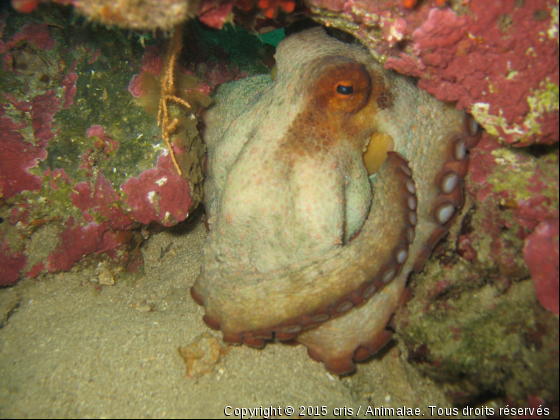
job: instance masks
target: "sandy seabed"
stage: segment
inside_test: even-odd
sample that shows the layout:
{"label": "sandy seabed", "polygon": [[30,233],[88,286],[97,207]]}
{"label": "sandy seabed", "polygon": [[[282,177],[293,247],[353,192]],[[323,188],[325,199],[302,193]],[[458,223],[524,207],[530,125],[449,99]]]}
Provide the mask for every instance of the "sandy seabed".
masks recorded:
{"label": "sandy seabed", "polygon": [[[398,340],[369,361],[358,365],[356,373],[343,378],[327,373],[323,365],[309,358],[303,346],[272,343],[261,349],[233,345],[210,373],[187,378],[185,362],[177,349],[197,341],[204,332],[221,339],[221,334],[208,329],[202,321],[203,309],[192,300],[189,291],[200,270],[202,247],[207,233],[201,220],[196,220],[180,233],[165,231],[151,236],[142,248],[145,274],[128,282],[125,275],[112,286],[99,286],[86,269],[46,276],[37,280],[27,279],[10,288],[0,289],[0,366],[0,418],[56,417],[71,418],[136,417],[140,418],[195,417],[225,418],[237,408],[281,407],[282,417],[288,417],[283,410],[288,406],[294,407],[294,418],[299,416],[302,407],[325,408],[329,419],[337,416],[336,408],[346,418],[353,409],[354,417],[363,418],[368,407],[418,407],[425,416],[430,416],[429,406],[445,407],[447,403],[441,388],[409,365]],[[257,410],[255,418],[263,418],[266,412]]]}

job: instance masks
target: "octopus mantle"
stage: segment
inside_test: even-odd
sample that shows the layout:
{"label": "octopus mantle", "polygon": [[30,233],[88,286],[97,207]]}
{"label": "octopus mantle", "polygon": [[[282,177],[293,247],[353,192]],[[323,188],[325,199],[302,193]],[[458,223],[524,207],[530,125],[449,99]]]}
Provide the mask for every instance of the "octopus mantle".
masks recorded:
{"label": "octopus mantle", "polygon": [[[353,371],[355,362],[367,358],[389,342],[392,332],[386,327],[397,307],[406,297],[406,279],[412,270],[421,270],[433,247],[446,233],[462,201],[462,179],[468,171],[468,150],[476,141],[477,124],[467,115],[419,90],[413,80],[384,69],[362,45],[345,43],[327,35],[320,27],[289,36],[277,48],[277,77],[257,76],[221,86],[214,106],[207,114],[208,173],[205,183],[205,201],[210,229],[201,274],[191,293],[205,308],[204,320],[210,327],[222,330],[225,341],[259,347],[272,338],[283,340],[295,339],[306,346],[311,357],[324,362],[329,371],[341,374]],[[393,146],[380,170],[369,178],[361,155],[370,142],[373,147],[382,134],[392,137]]]}

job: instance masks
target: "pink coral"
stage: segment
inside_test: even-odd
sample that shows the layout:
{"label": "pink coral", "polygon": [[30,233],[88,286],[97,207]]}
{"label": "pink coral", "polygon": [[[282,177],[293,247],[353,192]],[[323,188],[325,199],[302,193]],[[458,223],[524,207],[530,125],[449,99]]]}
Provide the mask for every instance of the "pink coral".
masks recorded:
{"label": "pink coral", "polygon": [[[24,113],[31,113],[31,124],[34,132],[35,144],[25,141],[19,131],[27,126],[25,122],[17,123],[5,115],[4,105],[0,105],[0,130],[3,134],[3,140],[0,144],[0,197],[8,198],[17,193],[27,190],[33,191],[41,189],[41,178],[31,174],[27,170],[37,165],[37,160],[44,160],[47,156],[46,147],[55,134],[53,130],[53,116],[58,112],[60,103],[55,90],[50,90],[43,94],[34,97],[28,101],[15,99],[10,95],[3,96],[16,109]],[[48,51],[54,47],[56,41],[51,37],[47,24],[30,23],[17,33],[5,44],[0,44],[0,52],[5,51],[4,58],[5,66],[13,60],[10,50],[24,41],[40,49]],[[0,34],[3,30],[4,19],[8,16],[4,14],[0,18]]]}
{"label": "pink coral", "polygon": [[[12,250],[7,244],[0,242],[0,286],[5,286],[16,282],[19,278],[20,272],[25,266],[27,262],[27,257],[21,252]],[[0,241],[2,241],[2,237],[0,235]]]}
{"label": "pink coral", "polygon": [[[529,2],[502,0],[491,1],[477,0],[457,2],[412,1],[407,5],[415,8],[405,8],[402,1],[390,0],[369,1],[365,0],[308,0],[310,4],[328,24],[350,31],[373,50],[380,57],[387,57],[386,67],[419,78],[419,86],[443,101],[457,101],[458,106],[471,112],[480,124],[494,135],[516,146],[526,146],[533,143],[552,143],[559,139],[558,98],[559,73],[558,68],[558,24],[557,20],[558,4],[552,0],[537,0]],[[347,21],[360,24],[353,26],[345,25]]]}
{"label": "pink coral", "polygon": [[87,222],[93,222],[95,215],[108,222],[110,227],[115,230],[125,230],[131,227],[132,222],[124,213],[118,204],[119,197],[108,180],[101,174],[99,174],[93,187],[87,182],[83,182],[75,185],[73,189],[75,192],[70,195],[73,204],[82,211],[84,218]]}
{"label": "pink coral", "polygon": [[157,77],[160,73],[163,67],[162,54],[162,49],[160,45],[156,46],[147,46],[141,63],[140,74],[135,75],[131,81],[128,88],[129,92],[135,97],[140,97],[144,93],[141,89],[140,82],[141,80],[140,75],[146,71],[150,72],[153,76]]}
{"label": "pink coral", "polygon": [[48,51],[54,48],[56,41],[51,35],[47,24],[31,23],[24,26],[21,31],[16,34],[8,43],[8,49],[18,45],[21,41],[26,41],[41,50]]}
{"label": "pink coral", "polygon": [[50,90],[44,94],[35,96],[31,101],[31,106],[32,126],[34,130],[34,135],[38,144],[46,147],[49,141],[53,139],[55,135],[53,131],[53,117],[59,110],[60,102],[56,95],[56,90]]}
{"label": "pink coral", "polygon": [[199,19],[205,24],[213,28],[222,29],[224,22],[230,14],[236,0],[203,0],[200,6],[199,13]]}
{"label": "pink coral", "polygon": [[76,93],[77,89],[75,84],[79,76],[75,72],[75,62],[73,68],[69,73],[65,75],[63,80],[61,84],[64,88],[64,102],[62,108],[66,109],[73,105],[74,101],[74,97]]}
{"label": "pink coral", "polygon": [[[54,48],[56,41],[50,34],[49,28],[47,24],[40,24],[35,22],[24,26],[21,31],[17,33],[6,43],[0,42],[0,54],[5,52],[4,59],[4,67],[7,71],[12,67],[13,61],[11,50],[23,44],[28,43],[33,47],[39,50],[45,51],[49,51]],[[3,20],[1,16],[0,15],[0,20]]]}
{"label": "pink coral", "polygon": [[99,253],[115,248],[121,245],[117,239],[115,234],[111,232],[110,228],[108,223],[100,223],[93,222],[84,226],[77,224],[75,219],[72,216],[65,225],[63,231],[59,237],[59,243],[57,249],[49,255],[48,260],[47,268],[52,272],[59,270],[69,270],[78,261],[86,255],[94,252]]}
{"label": "pink coral", "polygon": [[[457,106],[480,113],[487,112],[489,116],[482,123],[492,127],[508,142],[526,146],[529,140],[522,135],[533,136],[526,118],[531,110],[528,98],[542,88],[541,82],[547,80],[558,87],[558,52],[556,40],[545,35],[550,23],[550,2],[539,0],[525,3],[524,7],[516,7],[512,1],[500,1],[488,2],[474,0],[469,3],[472,14],[458,15],[450,9],[432,9],[427,19],[412,34],[414,54],[401,52],[398,58],[389,57],[385,66],[420,78],[419,86],[436,96],[440,100],[457,101]],[[538,138],[530,137],[535,141],[548,143],[558,140],[558,112],[542,112],[537,119],[541,129]],[[504,118],[504,122],[498,125],[495,118]],[[511,127],[520,127],[517,133]]]}
{"label": "pink coral", "polygon": [[91,125],[86,132],[88,138],[95,137],[99,139],[95,144],[96,148],[101,148],[106,153],[112,152],[118,149],[119,144],[117,141],[113,140],[111,136],[106,132],[104,127],[100,125]]}
{"label": "pink coral", "polygon": [[38,276],[45,268],[45,262],[41,262],[36,264],[31,267],[31,269],[26,272],[25,275],[28,278],[34,278]]}
{"label": "pink coral", "polygon": [[158,160],[158,167],[142,172],[138,178],[131,177],[121,188],[127,195],[125,202],[130,208],[130,216],[141,223],[148,224],[152,222],[156,222],[164,226],[171,226],[185,219],[193,202],[190,193],[190,187],[188,181],[179,176],[174,170],[169,155],[162,155]]}
{"label": "pink coral", "polygon": [[45,148],[35,146],[28,142],[23,140],[23,136],[18,131],[23,127],[15,123],[6,116],[2,116],[4,109],[0,107],[0,132],[2,132],[2,140],[0,143],[0,198],[6,199],[11,197],[16,194],[26,190],[32,191],[41,189],[41,178],[31,174],[26,170],[35,166],[38,160],[44,160],[47,155]]}
{"label": "pink coral", "polygon": [[12,7],[20,12],[25,13],[29,13],[35,10],[39,3],[39,0],[12,0]]}
{"label": "pink coral", "polygon": [[526,262],[530,269],[537,298],[542,305],[558,317],[559,313],[559,219],[542,221],[536,228],[525,240],[525,245],[523,251]]}

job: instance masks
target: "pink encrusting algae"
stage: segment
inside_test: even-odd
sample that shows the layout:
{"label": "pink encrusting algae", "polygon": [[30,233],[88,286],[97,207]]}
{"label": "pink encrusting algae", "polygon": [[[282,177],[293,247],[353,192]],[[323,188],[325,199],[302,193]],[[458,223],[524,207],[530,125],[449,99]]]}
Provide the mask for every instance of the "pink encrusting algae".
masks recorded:
{"label": "pink encrusting algae", "polygon": [[[0,231],[1,285],[15,283],[23,273],[27,277],[35,277],[47,271],[68,270],[91,253],[119,264],[129,260],[127,242],[133,235],[122,233],[149,223],[169,226],[182,222],[197,202],[192,198],[190,181],[177,175],[167,163],[168,156],[159,157],[162,148],[154,147],[159,132],[154,116],[147,116],[142,108],[132,103],[130,92],[122,96],[140,61],[142,51],[136,51],[139,60],[133,59],[133,50],[126,40],[122,46],[129,54],[127,61],[94,41],[97,37],[71,39],[71,33],[92,31],[69,26],[56,11],[47,25],[32,18],[18,30],[13,31],[13,20],[19,15],[3,12],[0,16],[0,60],[4,77],[15,87],[0,93],[0,126],[3,136],[0,146]],[[53,234],[49,244],[43,247],[48,254],[43,262],[26,256],[27,240],[44,228]],[[148,47],[142,61],[142,68],[154,70],[156,76],[161,67],[162,46]],[[133,131],[123,131],[122,122],[133,120]],[[70,45],[63,45],[64,34],[70,36]],[[111,72],[105,71],[110,63]],[[8,27],[11,35],[6,37]]]}

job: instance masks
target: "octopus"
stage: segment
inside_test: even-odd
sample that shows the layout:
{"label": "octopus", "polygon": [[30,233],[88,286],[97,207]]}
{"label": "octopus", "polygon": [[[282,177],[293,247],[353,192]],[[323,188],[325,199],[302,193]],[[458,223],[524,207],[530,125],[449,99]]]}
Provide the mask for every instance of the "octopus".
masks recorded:
{"label": "octopus", "polygon": [[202,271],[190,293],[205,308],[204,322],[211,328],[222,331],[224,342],[260,347],[270,340],[294,340],[306,346],[312,359],[323,362],[327,370],[340,375],[354,371],[355,364],[380,350],[392,338],[391,319],[410,294],[406,281],[412,271],[421,271],[437,242],[445,235],[463,203],[462,183],[469,166],[468,149],[476,143],[478,127],[470,115],[419,90],[414,80],[387,70],[359,43],[347,43],[328,35],[322,27],[312,28],[287,37],[278,46],[276,54],[277,76],[261,75],[222,85],[216,95],[216,105],[207,112],[205,139],[208,149],[204,199],[210,232],[205,246]]}

